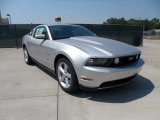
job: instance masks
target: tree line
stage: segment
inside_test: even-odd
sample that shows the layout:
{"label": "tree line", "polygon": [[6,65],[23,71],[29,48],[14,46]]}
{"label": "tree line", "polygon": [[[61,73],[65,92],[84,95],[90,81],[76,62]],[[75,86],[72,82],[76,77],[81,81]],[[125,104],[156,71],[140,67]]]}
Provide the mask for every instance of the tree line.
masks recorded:
{"label": "tree line", "polygon": [[104,22],[102,23],[105,24],[112,24],[127,25],[144,25],[145,26],[145,30],[156,29],[160,29],[160,19],[156,18],[150,19],[152,20],[144,19],[132,19],[134,18],[127,20],[126,19],[122,17],[123,18],[114,18],[112,17],[108,19]]}

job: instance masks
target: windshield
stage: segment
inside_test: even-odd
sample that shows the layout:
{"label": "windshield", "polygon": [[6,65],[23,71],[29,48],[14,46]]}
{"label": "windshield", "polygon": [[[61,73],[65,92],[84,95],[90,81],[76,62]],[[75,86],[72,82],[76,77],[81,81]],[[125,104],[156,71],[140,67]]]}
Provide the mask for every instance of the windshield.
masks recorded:
{"label": "windshield", "polygon": [[54,26],[49,26],[50,31],[53,39],[55,40],[59,39],[63,39],[72,37],[81,36],[94,36],[96,35],[87,29],[81,26],[75,26],[71,25],[73,26],[69,25],[71,26],[67,25],[56,25]]}

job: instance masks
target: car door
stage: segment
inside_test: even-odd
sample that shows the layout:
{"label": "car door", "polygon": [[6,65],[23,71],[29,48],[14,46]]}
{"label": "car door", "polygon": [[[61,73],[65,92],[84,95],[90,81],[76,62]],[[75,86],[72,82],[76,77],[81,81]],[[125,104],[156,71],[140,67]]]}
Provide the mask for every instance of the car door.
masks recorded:
{"label": "car door", "polygon": [[32,47],[31,45],[32,49],[31,47],[32,50],[33,58],[40,63],[43,64],[43,58],[45,57],[43,57],[45,53],[44,54],[44,50],[42,46],[42,44],[47,40],[43,38],[41,38],[41,36],[45,36],[47,33],[46,27],[44,26],[39,26],[41,27],[37,27],[35,30],[32,40]]}
{"label": "car door", "polygon": [[[55,56],[57,47],[54,41],[50,38],[49,37],[49,29],[47,32],[47,28],[45,26],[41,26],[37,28],[36,28],[32,42],[33,43],[32,47],[33,46],[34,55],[36,60],[43,65],[51,69],[53,69],[53,59]],[[43,36],[44,34],[46,37],[47,38],[43,39],[39,36]]]}

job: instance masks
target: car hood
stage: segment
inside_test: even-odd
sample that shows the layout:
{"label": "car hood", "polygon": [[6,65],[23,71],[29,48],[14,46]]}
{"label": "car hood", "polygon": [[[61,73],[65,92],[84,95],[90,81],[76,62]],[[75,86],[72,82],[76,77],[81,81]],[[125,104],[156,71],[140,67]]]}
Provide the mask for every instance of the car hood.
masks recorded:
{"label": "car hood", "polygon": [[115,40],[104,38],[93,36],[84,36],[80,37],[72,37],[68,39],[57,40],[60,42],[71,45],[80,49],[85,52],[91,56],[100,57],[117,57],[122,56],[133,55],[141,53],[142,52],[138,49],[130,45],[120,42],[119,42]]}

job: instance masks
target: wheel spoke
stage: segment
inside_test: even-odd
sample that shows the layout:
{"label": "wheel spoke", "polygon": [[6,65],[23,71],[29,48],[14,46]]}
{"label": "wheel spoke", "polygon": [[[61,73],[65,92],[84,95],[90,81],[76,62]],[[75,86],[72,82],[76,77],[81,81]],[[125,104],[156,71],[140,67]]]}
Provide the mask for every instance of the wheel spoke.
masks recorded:
{"label": "wheel spoke", "polygon": [[59,78],[60,80],[60,82],[64,82],[65,78],[65,76],[63,75]]}
{"label": "wheel spoke", "polygon": [[67,72],[66,75],[66,77],[71,79],[71,74]]}
{"label": "wheel spoke", "polygon": [[65,73],[64,69],[60,66],[59,65],[58,69],[62,74],[66,74]]}
{"label": "wheel spoke", "polygon": [[64,70],[66,74],[67,72],[68,66],[64,63]]}
{"label": "wheel spoke", "polygon": [[70,86],[68,78],[65,78],[65,82],[67,88],[68,87]]}

